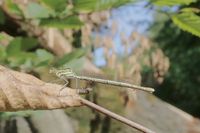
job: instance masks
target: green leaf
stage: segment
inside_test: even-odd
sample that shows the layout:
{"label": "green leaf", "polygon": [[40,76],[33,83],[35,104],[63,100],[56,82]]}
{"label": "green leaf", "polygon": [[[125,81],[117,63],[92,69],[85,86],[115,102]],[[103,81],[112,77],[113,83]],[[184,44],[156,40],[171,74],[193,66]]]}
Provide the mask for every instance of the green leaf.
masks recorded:
{"label": "green leaf", "polygon": [[0,61],[3,61],[6,57],[6,50],[4,46],[0,45]]}
{"label": "green leaf", "polygon": [[21,46],[22,50],[26,51],[29,50],[30,50],[38,46],[38,40],[34,38],[30,37],[26,37],[28,38],[23,38],[21,41],[22,48]]}
{"label": "green leaf", "polygon": [[185,8],[181,9],[181,12],[189,12],[192,13],[190,12],[196,13],[200,13],[200,9],[196,8],[186,7],[188,8]]}
{"label": "green leaf", "polygon": [[50,14],[50,10],[49,12],[45,7],[40,4],[35,3],[31,2],[30,2],[27,7],[26,10],[26,18],[31,18],[31,19],[35,18],[33,19],[40,18],[48,18]]}
{"label": "green leaf", "polygon": [[81,27],[83,24],[78,17],[79,16],[69,16],[69,17],[62,19],[57,18],[47,19],[42,19],[40,23],[41,26],[49,27],[53,27],[62,29],[64,28],[77,29],[81,28]]}
{"label": "green leaf", "polygon": [[72,60],[77,59],[85,55],[86,51],[86,49],[80,49],[76,50],[70,53],[65,55],[61,58],[56,61],[55,66],[59,67],[62,66]]}
{"label": "green leaf", "polygon": [[53,61],[54,57],[53,54],[52,54],[47,51],[42,49],[38,49],[36,52],[37,58],[35,61],[36,67],[48,65],[49,63]]}
{"label": "green leaf", "polygon": [[19,16],[22,16],[23,14],[21,10],[18,6],[18,5],[13,2],[13,0],[5,0],[5,4],[9,11],[10,12]]}
{"label": "green leaf", "polygon": [[82,12],[88,12],[97,11],[113,8],[118,7],[125,4],[135,1],[136,0],[73,0],[74,9],[77,11]]}
{"label": "green leaf", "polygon": [[2,10],[0,8],[0,24],[4,24],[5,22],[5,16]]}
{"label": "green leaf", "polygon": [[33,39],[31,38],[26,38],[16,37],[16,38],[12,40],[9,44],[6,49],[7,54],[7,58],[6,58],[8,62],[10,67],[18,67],[22,65],[25,67],[30,67],[32,62],[36,57],[36,55],[35,54],[31,52],[26,52],[22,50],[27,50],[32,47],[34,43],[32,44],[28,47],[26,47],[27,43],[31,40]]}
{"label": "green leaf", "polygon": [[183,12],[172,16],[172,19],[173,21],[177,26],[183,30],[184,30],[188,32],[192,33],[192,34],[197,36],[200,37],[200,17],[197,15],[195,13],[186,11],[187,12]]}
{"label": "green leaf", "polygon": [[85,57],[80,57],[82,58],[79,58],[71,60],[68,62],[62,65],[63,68],[73,68],[73,71],[77,71],[76,72],[81,70],[83,68],[85,60]]}
{"label": "green leaf", "polygon": [[198,1],[196,0],[151,0],[149,1],[155,4],[155,5],[162,6],[168,6],[183,5],[190,5],[188,4]]}
{"label": "green leaf", "polygon": [[78,11],[83,11],[88,12],[96,10],[96,9],[98,5],[98,1],[96,0],[83,0],[85,1],[81,0],[75,0],[73,1],[74,7],[74,9]]}
{"label": "green leaf", "polygon": [[22,38],[18,37],[14,39],[13,39],[9,44],[7,47],[6,51],[9,56],[15,55],[21,52],[21,44]]}
{"label": "green leaf", "polygon": [[36,57],[37,56],[33,53],[29,52],[22,52],[21,50],[21,52],[14,55],[8,57],[7,59],[9,63],[10,66],[13,67],[18,67],[24,64],[26,64],[27,61],[29,61],[29,62],[35,59]]}
{"label": "green leaf", "polygon": [[67,0],[39,0],[54,10],[58,12],[60,12],[64,11],[67,5]]}
{"label": "green leaf", "polygon": [[38,45],[38,41],[36,39],[29,37],[25,38],[17,37],[16,38],[12,40],[9,44],[7,48],[7,51],[8,55],[12,55],[10,56],[14,55],[18,54],[18,53],[23,51],[30,50]]}

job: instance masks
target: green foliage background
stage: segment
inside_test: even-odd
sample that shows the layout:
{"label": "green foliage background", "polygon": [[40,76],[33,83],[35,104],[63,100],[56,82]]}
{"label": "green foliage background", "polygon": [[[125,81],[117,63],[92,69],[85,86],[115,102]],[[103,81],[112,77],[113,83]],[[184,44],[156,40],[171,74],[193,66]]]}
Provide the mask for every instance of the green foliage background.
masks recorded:
{"label": "green foliage background", "polygon": [[[163,12],[156,14],[155,20],[150,30],[150,35],[153,40],[164,52],[170,58],[170,69],[163,83],[158,88],[155,93],[156,95],[165,100],[198,117],[200,117],[200,103],[198,102],[200,99],[200,88],[199,90],[200,82],[200,62],[199,58],[200,52],[200,7],[200,2],[196,0],[149,0],[149,5],[154,7],[155,11]],[[82,13],[90,13],[103,10],[107,10],[114,8],[133,2],[137,2],[137,0],[79,0],[72,0],[73,7],[68,6],[69,2],[68,0],[39,0],[39,2],[32,2],[28,3],[27,7],[23,10],[11,0],[5,0],[6,6],[9,10],[9,12],[21,20],[25,22],[33,21],[37,23],[39,27],[53,27],[61,30],[64,29],[69,29],[78,30],[85,24],[79,19],[78,15]],[[40,75],[39,69],[43,68],[47,69],[52,66],[56,67],[71,66],[76,67],[81,70],[80,65],[84,63],[83,59],[91,48],[87,48],[83,49],[82,47],[76,48],[74,47],[72,52],[64,55],[63,57],[58,57],[41,45],[37,37],[31,37],[15,29],[12,34],[7,35],[0,33],[0,42],[6,41],[10,40],[8,46],[0,45],[0,63],[14,69],[21,70],[38,75]],[[7,16],[1,9],[0,11],[0,30],[4,32],[10,33]],[[172,12],[167,10],[162,11],[163,7],[169,7],[167,8],[177,7],[177,10]]]}
{"label": "green foliage background", "polygon": [[[158,87],[159,89],[154,93],[158,96],[164,100],[198,117],[200,116],[199,110],[200,106],[199,102],[200,98],[200,91],[199,87],[200,83],[199,77],[200,71],[200,63],[199,59],[200,51],[200,44],[199,31],[200,26],[199,9],[200,2],[196,2],[188,5],[180,6],[180,14],[176,14],[172,16],[172,19],[169,19],[169,17],[163,14],[156,14],[161,18],[155,17],[155,24],[152,25],[150,34],[152,38],[170,59],[170,68],[168,73],[165,78],[164,82]],[[183,30],[179,29],[180,26]],[[184,31],[189,31],[189,33]]]}

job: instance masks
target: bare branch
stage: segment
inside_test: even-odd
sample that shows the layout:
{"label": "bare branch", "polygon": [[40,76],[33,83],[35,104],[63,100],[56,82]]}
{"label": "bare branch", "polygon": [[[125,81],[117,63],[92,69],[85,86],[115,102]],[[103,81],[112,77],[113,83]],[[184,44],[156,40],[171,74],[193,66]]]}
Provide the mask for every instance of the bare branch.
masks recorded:
{"label": "bare branch", "polygon": [[149,129],[139,124],[127,119],[128,118],[123,117],[112,112],[106,109],[91,102],[85,99],[81,98],[80,97],[81,102],[87,106],[96,110],[99,112],[100,112],[113,118],[129,126],[139,130],[140,131],[144,132],[145,133],[154,133],[156,132],[152,131]]}

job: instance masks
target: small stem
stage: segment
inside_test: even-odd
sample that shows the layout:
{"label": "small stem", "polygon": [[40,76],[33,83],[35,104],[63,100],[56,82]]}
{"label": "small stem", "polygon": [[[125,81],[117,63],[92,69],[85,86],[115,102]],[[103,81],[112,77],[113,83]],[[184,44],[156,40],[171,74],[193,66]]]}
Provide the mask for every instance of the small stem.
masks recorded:
{"label": "small stem", "polygon": [[149,129],[145,127],[130,120],[129,120],[126,118],[112,112],[104,108],[89,101],[80,97],[81,102],[85,105],[94,109],[102,113],[115,119],[129,126],[145,133],[154,133],[156,132],[152,131]]}

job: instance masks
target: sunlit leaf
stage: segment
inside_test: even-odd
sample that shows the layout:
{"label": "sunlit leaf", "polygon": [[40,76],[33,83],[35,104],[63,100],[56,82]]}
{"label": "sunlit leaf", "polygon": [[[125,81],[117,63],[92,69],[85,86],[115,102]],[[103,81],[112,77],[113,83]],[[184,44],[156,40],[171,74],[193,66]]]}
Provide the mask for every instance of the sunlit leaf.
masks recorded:
{"label": "sunlit leaf", "polygon": [[113,8],[118,7],[127,3],[133,2],[136,0],[73,0],[74,8],[77,11],[82,12],[86,12],[97,11]]}
{"label": "sunlit leaf", "polygon": [[70,61],[74,59],[77,59],[85,55],[86,51],[86,49],[79,49],[77,50],[76,50],[70,53],[65,55],[61,58],[56,61],[55,65],[58,67],[62,66]]}
{"label": "sunlit leaf", "polygon": [[44,3],[48,6],[54,10],[59,12],[64,11],[67,5],[67,0],[39,0]]}
{"label": "sunlit leaf", "polygon": [[73,59],[66,63],[62,65],[62,67],[67,68],[73,68],[73,71],[80,71],[82,69],[84,65],[85,59],[84,57],[80,57],[82,58]]}
{"label": "sunlit leaf", "polygon": [[185,8],[181,9],[181,12],[187,12],[200,13],[200,9],[199,8],[195,8],[187,7],[189,8]]}
{"label": "sunlit leaf", "polygon": [[186,11],[188,12],[184,12],[174,15],[172,18],[173,22],[180,28],[183,30],[184,30],[193,34],[200,37],[200,16],[199,16],[192,12],[190,12]]}
{"label": "sunlit leaf", "polygon": [[193,2],[196,2],[198,0],[149,0],[152,2],[156,5],[161,6],[168,6],[183,5],[187,5]]}
{"label": "sunlit leaf", "polygon": [[50,27],[60,28],[61,29],[66,28],[70,28],[79,29],[83,24],[78,17],[79,16],[69,16],[69,17],[62,19],[57,18],[47,19],[42,19],[40,23],[41,26]]}
{"label": "sunlit leaf", "polygon": [[37,59],[35,60],[36,64],[37,67],[42,66],[48,65],[49,63],[53,61],[54,57],[53,54],[52,54],[49,52],[43,49],[39,49],[36,51]]}
{"label": "sunlit leaf", "polygon": [[40,4],[35,3],[31,2],[30,2],[27,7],[26,10],[26,18],[48,18],[49,17],[49,13],[51,13],[46,9],[48,8],[46,8]]}
{"label": "sunlit leaf", "polygon": [[5,0],[5,4],[9,11],[10,12],[19,16],[22,16],[23,14],[21,10],[18,6],[18,5],[13,2],[13,0]]}

